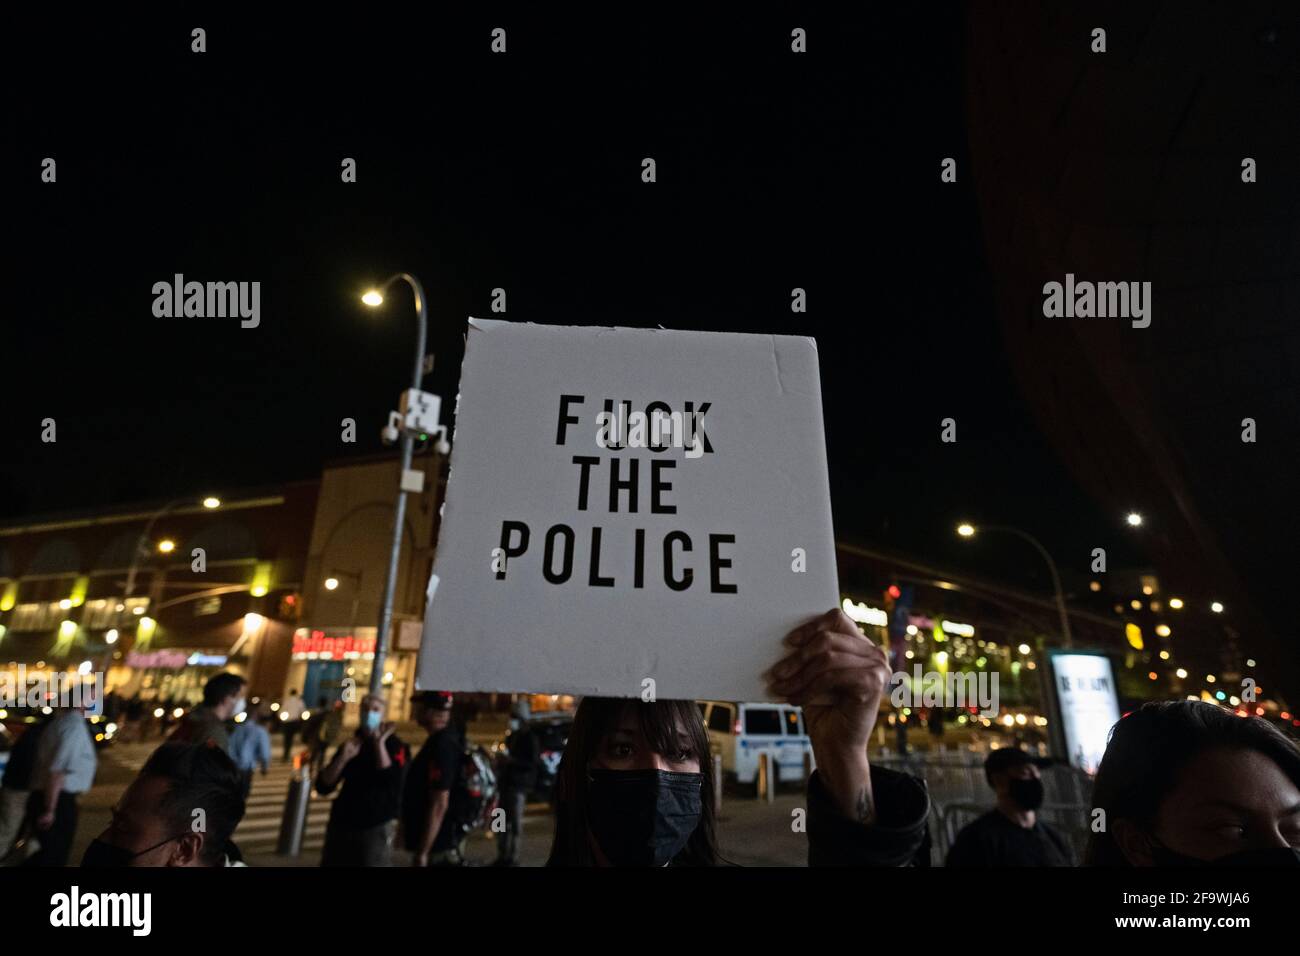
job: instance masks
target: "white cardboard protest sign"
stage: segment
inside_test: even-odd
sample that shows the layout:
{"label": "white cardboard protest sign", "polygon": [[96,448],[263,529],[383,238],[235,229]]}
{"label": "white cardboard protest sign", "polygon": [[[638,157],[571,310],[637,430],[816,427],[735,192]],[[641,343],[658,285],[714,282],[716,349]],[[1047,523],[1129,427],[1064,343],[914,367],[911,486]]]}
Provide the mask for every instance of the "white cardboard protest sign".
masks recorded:
{"label": "white cardboard protest sign", "polygon": [[768,697],[761,674],[781,656],[781,639],[792,627],[839,604],[816,343],[804,337],[538,325],[470,318],[458,399],[451,466],[419,662],[418,686],[429,689],[644,697],[651,679],[656,698],[760,700]]}

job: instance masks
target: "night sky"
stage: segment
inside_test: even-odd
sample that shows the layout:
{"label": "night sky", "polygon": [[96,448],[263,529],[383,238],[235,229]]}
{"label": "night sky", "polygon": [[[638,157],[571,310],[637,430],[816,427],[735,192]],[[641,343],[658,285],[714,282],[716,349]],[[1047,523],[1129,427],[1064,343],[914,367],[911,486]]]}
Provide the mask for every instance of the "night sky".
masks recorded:
{"label": "night sky", "polygon": [[[819,344],[837,534],[1043,591],[1048,581],[1034,559],[1014,546],[982,548],[978,565],[951,530],[966,515],[1034,530],[1053,551],[1084,553],[1117,518],[1081,492],[1042,436],[1006,358],[971,178],[940,184],[938,158],[967,158],[962,89],[963,7],[941,4],[822,17],[796,13],[707,20],[694,13],[621,23],[574,14],[319,15],[314,23],[240,21],[199,11],[140,22],[104,17],[10,31],[4,41],[6,82],[19,95],[4,147],[8,232],[19,241],[3,349],[5,467],[0,472],[0,518],[88,508],[314,477],[324,461],[379,449],[378,430],[409,376],[415,324],[405,291],[377,314],[356,301],[367,284],[399,269],[420,275],[429,296],[435,371],[425,384],[453,403],[467,315],[488,316],[492,288],[507,289],[509,320],[813,335]],[[262,326],[243,330],[237,320],[155,319],[150,286],[180,271],[189,279],[262,281]],[[1145,561],[1130,539],[1107,532],[1113,568]],[[939,446],[939,420],[953,414],[963,423],[957,446]],[[790,26],[805,26],[815,55],[790,55]],[[495,25],[508,28],[508,54],[492,56],[488,36]],[[357,419],[359,444],[340,444],[339,420]],[[808,289],[809,313],[790,313],[790,288]],[[42,157],[58,159],[57,185],[38,181]],[[208,53],[190,53],[190,28],[208,29]],[[58,445],[39,442],[43,417],[58,420]],[[340,183],[342,158],[358,160],[358,184]],[[642,157],[657,159],[658,183],[640,182]]]}

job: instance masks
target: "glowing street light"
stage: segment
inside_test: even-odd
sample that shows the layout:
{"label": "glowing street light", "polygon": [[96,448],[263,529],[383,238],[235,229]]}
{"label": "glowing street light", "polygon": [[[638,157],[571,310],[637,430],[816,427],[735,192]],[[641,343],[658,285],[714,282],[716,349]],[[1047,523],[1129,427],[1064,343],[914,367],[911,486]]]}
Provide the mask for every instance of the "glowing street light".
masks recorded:
{"label": "glowing street light", "polygon": [[384,300],[382,293],[375,289],[371,289],[363,295],[361,301],[366,305],[370,307],[376,307],[382,304]]}
{"label": "glowing street light", "polygon": [[1210,609],[1215,613],[1222,613],[1224,610],[1224,606],[1220,602],[1216,601],[1210,605]]}
{"label": "glowing street light", "polygon": [[329,577],[324,582],[324,586],[327,590],[332,591],[338,588],[340,583],[338,578],[334,577]]}
{"label": "glowing street light", "polygon": [[[170,501],[151,516],[139,536],[127,574],[122,603],[119,607],[119,612],[124,608],[125,602],[132,597],[140,559],[149,557],[150,553],[147,543],[150,539],[155,523],[174,509],[191,503],[193,499],[183,498]],[[214,496],[207,496],[200,502],[205,509],[212,510],[219,508],[222,502]],[[175,547],[175,542],[168,540],[164,540],[158,544],[158,550],[162,553],[170,553]],[[143,613],[140,607],[133,610],[137,614]]]}
{"label": "glowing street light", "polygon": [[[1062,645],[1068,648],[1072,646],[1072,638],[1066,606],[1058,570],[1050,554],[1037,538],[1017,528],[1006,526],[987,526],[982,530],[1011,534],[1027,542],[1036,550],[1046,563],[1052,579],[1062,632]],[[972,538],[977,531],[971,523],[963,523],[957,527],[957,533],[964,538]]]}
{"label": "glowing street light", "polygon": [[1126,516],[1126,521],[1129,526],[1134,527],[1140,527],[1143,523],[1143,519],[1142,515],[1136,512],[1129,512]]}
{"label": "glowing street light", "polygon": [[1170,609],[1178,610],[1183,609],[1184,603],[1181,598],[1173,597],[1168,601]]}

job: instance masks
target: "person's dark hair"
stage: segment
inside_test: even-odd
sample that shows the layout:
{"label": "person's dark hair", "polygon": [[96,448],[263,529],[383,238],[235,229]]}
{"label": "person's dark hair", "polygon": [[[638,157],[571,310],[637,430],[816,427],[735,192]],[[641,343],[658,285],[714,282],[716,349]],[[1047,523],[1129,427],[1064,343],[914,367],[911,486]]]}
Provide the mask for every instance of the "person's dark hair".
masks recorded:
{"label": "person's dark hair", "polygon": [[665,700],[646,702],[634,699],[587,697],[578,706],[556,777],[556,830],[547,866],[594,866],[596,862],[589,840],[589,778],[587,772],[603,739],[618,727],[624,716],[632,716],[649,746],[662,755],[681,750],[678,734],[682,729],[689,735],[693,757],[699,761],[702,777],[700,821],[683,850],[672,860],[673,865],[711,866],[722,863],[717,846],[710,747],[697,703],[687,700]]}
{"label": "person's dark hair", "polygon": [[230,840],[245,812],[241,774],[229,756],[215,745],[169,742],[157,747],[142,768],[139,775],[162,778],[169,784],[167,793],[156,810],[166,818],[170,833],[180,835],[191,828],[195,808],[204,810],[206,831],[201,858],[206,865],[220,866],[231,847]]}
{"label": "person's dark hair", "polygon": [[1270,758],[1300,787],[1300,746],[1275,726],[1259,717],[1242,717],[1216,705],[1199,701],[1149,702],[1115,723],[1094,783],[1092,805],[1105,811],[1106,830],[1091,833],[1083,861],[1085,866],[1125,866],[1130,865],[1112,835],[1115,821],[1127,819],[1149,831],[1163,799],[1177,785],[1180,772],[1195,757],[1210,749],[1251,750]]}
{"label": "person's dark hair", "polygon": [[207,706],[216,706],[232,694],[238,694],[246,683],[244,677],[228,672],[224,672],[213,677],[205,684],[203,694],[203,703]]}

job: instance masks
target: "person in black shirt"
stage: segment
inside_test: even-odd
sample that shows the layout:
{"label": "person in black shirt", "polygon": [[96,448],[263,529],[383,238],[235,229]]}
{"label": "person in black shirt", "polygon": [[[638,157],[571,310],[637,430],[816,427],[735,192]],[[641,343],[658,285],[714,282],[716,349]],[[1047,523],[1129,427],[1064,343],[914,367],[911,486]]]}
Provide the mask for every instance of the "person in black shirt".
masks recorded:
{"label": "person in black shirt", "polygon": [[394,734],[395,724],[383,721],[385,704],[381,697],[367,695],[361,701],[361,724],[354,735],[344,742],[316,779],[316,790],[322,794],[329,794],[342,782],[342,790],[332,805],[321,862],[321,866],[389,866],[400,807],[404,773],[410,761],[409,748]]}
{"label": "person in black shirt", "polygon": [[415,720],[430,734],[412,763],[403,791],[402,826],[405,848],[413,852],[412,865],[417,867],[463,865],[463,834],[449,812],[452,792],[458,781],[464,749],[461,737],[450,721],[453,697],[449,692],[425,691],[412,696]]}
{"label": "person in black shirt", "polygon": [[1044,793],[1039,767],[1050,764],[1050,760],[1035,758],[1014,746],[993,751],[985,762],[985,776],[998,797],[995,808],[963,828],[950,848],[946,862],[947,867],[981,867],[1004,866],[1029,867],[1066,867],[1075,865],[1074,854],[1067,839],[1056,829],[1037,819],[1036,811],[1042,805]]}
{"label": "person in black shirt", "polygon": [[502,833],[496,864],[502,866],[518,866],[522,823],[527,797],[536,784],[540,750],[539,740],[528,722],[529,706],[524,700],[514,705],[505,744],[506,754],[501,776],[502,803],[506,816],[506,830]]}

